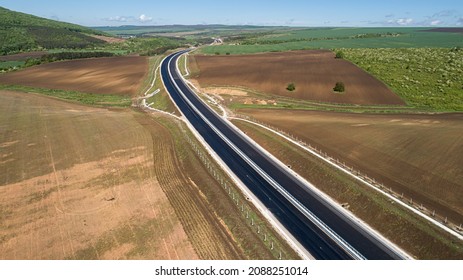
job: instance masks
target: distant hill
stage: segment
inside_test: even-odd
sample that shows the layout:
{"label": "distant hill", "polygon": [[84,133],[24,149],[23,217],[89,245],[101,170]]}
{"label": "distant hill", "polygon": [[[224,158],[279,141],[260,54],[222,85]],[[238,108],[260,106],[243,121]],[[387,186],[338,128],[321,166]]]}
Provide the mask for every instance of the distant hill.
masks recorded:
{"label": "distant hill", "polygon": [[104,33],[84,27],[79,25],[56,21],[43,18],[23,13],[13,11],[0,7],[0,55],[43,49],[64,48],[85,48],[93,46],[105,44],[102,40],[93,37],[90,35],[103,35]]}
{"label": "distant hill", "polygon": [[207,37],[211,35],[222,35],[232,33],[234,34],[242,32],[248,32],[284,30],[288,29],[288,27],[278,26],[264,26],[242,25],[232,25],[210,24],[188,25],[180,25],[177,24],[173,25],[142,26],[129,25],[117,26],[107,26],[91,27],[97,30],[106,32],[113,35],[124,36],[142,36],[146,35],[151,36],[163,36],[163,34],[176,35],[182,36],[182,34],[174,34],[187,32],[190,34],[203,35]]}

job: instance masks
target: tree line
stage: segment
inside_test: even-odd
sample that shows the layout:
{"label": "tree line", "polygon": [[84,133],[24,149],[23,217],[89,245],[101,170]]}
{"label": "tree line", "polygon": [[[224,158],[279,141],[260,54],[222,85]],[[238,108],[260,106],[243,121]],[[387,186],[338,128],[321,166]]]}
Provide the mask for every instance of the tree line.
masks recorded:
{"label": "tree line", "polygon": [[64,60],[82,59],[86,58],[109,57],[115,56],[115,54],[110,52],[61,52],[57,53],[51,53],[43,55],[39,58],[33,58],[27,59],[25,63],[25,67],[47,63]]}
{"label": "tree line", "polygon": [[389,32],[385,33],[373,33],[359,34],[350,36],[330,37],[321,37],[299,38],[295,38],[267,40],[259,39],[258,37],[254,38],[247,39],[240,42],[243,45],[266,45],[279,44],[297,42],[311,42],[315,41],[334,40],[357,39],[373,38],[388,37],[395,37],[399,36],[404,33],[394,33]]}

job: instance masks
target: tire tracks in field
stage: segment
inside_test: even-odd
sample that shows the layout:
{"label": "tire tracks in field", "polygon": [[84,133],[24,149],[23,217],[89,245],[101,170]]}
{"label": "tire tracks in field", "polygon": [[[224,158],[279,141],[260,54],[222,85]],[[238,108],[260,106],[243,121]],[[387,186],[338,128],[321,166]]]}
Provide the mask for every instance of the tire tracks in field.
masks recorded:
{"label": "tire tracks in field", "polygon": [[184,174],[181,162],[178,161],[174,141],[168,129],[154,121],[142,116],[136,119],[142,125],[150,132],[153,142],[153,149],[154,171],[160,185],[166,195],[193,247],[200,259],[238,259],[242,258],[242,254],[215,214],[206,200],[202,197],[200,192],[188,178]]}
{"label": "tire tracks in field", "polygon": [[[57,190],[58,201],[54,203],[55,211],[57,219],[57,224],[59,229],[63,256],[64,259],[67,255],[65,247],[65,242],[68,241],[71,248],[72,255],[74,255],[72,244],[72,239],[65,240],[64,234],[65,235],[67,234],[62,231],[64,231],[62,227],[60,218],[64,212],[64,206],[62,198],[61,189],[61,184],[56,168],[50,140],[48,137],[48,127],[46,119],[44,122],[45,131],[44,140],[46,143],[48,149],[50,160],[50,164],[51,164],[55,181],[55,185]],[[61,208],[61,209],[57,206],[57,202]]]}

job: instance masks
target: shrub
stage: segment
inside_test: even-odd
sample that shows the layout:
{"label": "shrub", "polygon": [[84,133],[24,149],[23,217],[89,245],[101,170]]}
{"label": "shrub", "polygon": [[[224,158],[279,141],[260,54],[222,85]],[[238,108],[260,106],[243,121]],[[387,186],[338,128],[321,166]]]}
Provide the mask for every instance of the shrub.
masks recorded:
{"label": "shrub", "polygon": [[25,62],[24,66],[27,67],[35,66],[36,65],[40,65],[42,61],[40,60],[42,59],[36,58],[28,58]]}
{"label": "shrub", "polygon": [[337,51],[335,57],[337,59],[343,59],[344,57],[344,53],[341,51]]}
{"label": "shrub", "polygon": [[288,91],[294,91],[296,88],[294,83],[289,83],[286,88]]}
{"label": "shrub", "polygon": [[337,82],[334,88],[332,89],[336,92],[344,92],[345,90],[345,86],[343,82]]}

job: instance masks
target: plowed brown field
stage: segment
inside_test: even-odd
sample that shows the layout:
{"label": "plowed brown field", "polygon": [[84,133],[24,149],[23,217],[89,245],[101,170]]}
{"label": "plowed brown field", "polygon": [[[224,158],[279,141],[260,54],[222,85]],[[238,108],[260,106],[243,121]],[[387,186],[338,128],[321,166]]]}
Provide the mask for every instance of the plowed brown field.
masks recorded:
{"label": "plowed brown field", "polygon": [[[321,50],[312,50],[308,51],[298,51],[236,56],[218,56],[195,55],[196,66],[199,71],[198,80],[202,87],[215,86],[238,86],[252,89],[260,92],[294,98],[298,99],[337,103],[370,105],[381,104],[402,105],[406,104],[384,84],[353,64],[343,59],[335,59],[333,52]],[[346,89],[345,93],[334,93],[333,88],[337,82],[344,82]],[[287,85],[292,82],[296,84],[296,90],[292,92],[286,90]]]}
{"label": "plowed brown field", "polygon": [[177,154],[181,151],[176,151],[174,140],[165,127],[160,127],[144,116],[144,118],[138,118],[138,120],[151,134],[155,151],[154,156],[154,162],[159,164],[154,164],[154,171],[165,194],[168,198],[183,226],[190,240],[193,244],[198,254],[201,259],[237,259],[242,258],[242,253],[231,236],[212,210],[211,206],[203,196],[204,196],[193,180],[184,175],[191,175],[183,169],[183,165],[179,160]]}
{"label": "plowed brown field", "polygon": [[458,224],[463,222],[463,114],[421,115],[392,115],[358,114],[301,111],[283,110],[270,110],[244,109],[239,111],[289,133],[336,158],[343,161],[380,182],[397,193],[404,193],[404,197],[411,198],[431,211],[435,210],[440,216],[447,217]]}
{"label": "plowed brown field", "polygon": [[131,111],[113,111],[85,107],[35,95],[0,91],[0,201],[0,259],[194,259],[198,257],[171,205],[166,197],[154,172],[152,136],[136,122]]}
{"label": "plowed brown field", "polygon": [[178,158],[184,151],[176,149],[175,140],[165,126],[143,114],[127,109],[111,110],[87,107],[37,95],[5,91],[0,92],[0,259],[236,259],[246,257],[196,185],[204,183],[197,176],[185,177],[185,166]]}
{"label": "plowed brown field", "polygon": [[148,70],[148,61],[146,57],[132,56],[124,56],[122,57],[96,58],[66,61],[45,64],[25,69],[25,70],[0,75],[0,84],[10,84],[52,89],[69,90],[91,93],[111,94],[132,96],[136,94]]}

